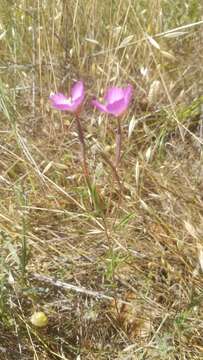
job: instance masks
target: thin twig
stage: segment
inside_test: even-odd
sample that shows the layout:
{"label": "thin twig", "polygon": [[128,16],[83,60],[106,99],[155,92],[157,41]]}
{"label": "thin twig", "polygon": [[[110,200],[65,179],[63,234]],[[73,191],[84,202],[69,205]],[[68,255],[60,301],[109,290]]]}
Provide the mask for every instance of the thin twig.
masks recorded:
{"label": "thin twig", "polygon": [[43,275],[37,274],[38,273],[33,273],[32,272],[31,277],[42,282],[44,282],[50,284],[59,288],[62,288],[67,290],[71,290],[75,292],[84,294],[88,296],[94,297],[98,299],[104,299],[110,301],[118,301],[123,304],[130,305],[128,306],[133,306],[133,304],[123,300],[119,299],[115,299],[114,297],[103,294],[103,293],[91,290],[89,290],[83,287],[81,287],[63,282],[59,280]]}

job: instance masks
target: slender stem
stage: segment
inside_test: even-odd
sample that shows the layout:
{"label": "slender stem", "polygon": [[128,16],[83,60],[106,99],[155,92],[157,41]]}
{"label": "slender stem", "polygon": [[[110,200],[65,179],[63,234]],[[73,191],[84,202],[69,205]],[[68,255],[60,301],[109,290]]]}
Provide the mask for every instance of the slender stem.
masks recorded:
{"label": "slender stem", "polygon": [[123,190],[119,175],[118,174],[116,167],[104,152],[102,152],[100,153],[105,162],[109,165],[112,171],[113,175],[119,186],[120,195],[122,195],[122,190]]}
{"label": "slender stem", "polygon": [[116,145],[115,162],[115,167],[118,168],[120,162],[121,154],[121,148],[122,138],[121,129],[120,118],[117,118],[117,122],[116,139]]}
{"label": "slender stem", "polygon": [[84,176],[87,182],[87,185],[90,186],[89,175],[89,171],[87,162],[86,157],[86,147],[85,142],[84,135],[80,119],[78,115],[76,113],[76,121],[78,134],[81,150],[81,154],[83,169]]}
{"label": "slender stem", "polygon": [[89,190],[92,202],[94,206],[95,210],[104,211],[102,210],[103,206],[102,199],[97,191],[96,186],[95,186],[91,183],[89,169],[86,157],[86,150],[85,139],[84,134],[79,115],[77,113],[76,115],[76,120],[78,135],[79,140],[81,149],[81,158],[82,162],[83,172],[87,186]]}
{"label": "slender stem", "polygon": [[[122,134],[120,118],[118,116],[117,121],[116,139],[115,162],[115,168],[117,173],[119,165],[120,164],[121,156],[122,137]],[[118,214],[119,209],[121,205],[122,199],[122,192],[123,188],[120,184],[120,191],[118,200],[116,210],[115,216],[114,220],[112,224],[112,228],[114,227]]]}

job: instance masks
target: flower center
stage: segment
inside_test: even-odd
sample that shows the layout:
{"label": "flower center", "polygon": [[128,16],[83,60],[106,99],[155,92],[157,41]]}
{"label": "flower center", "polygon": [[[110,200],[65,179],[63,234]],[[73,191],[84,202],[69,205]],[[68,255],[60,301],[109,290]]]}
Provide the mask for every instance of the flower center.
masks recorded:
{"label": "flower center", "polygon": [[70,105],[72,102],[72,98],[70,97],[66,99],[65,99],[64,103],[68,105]]}

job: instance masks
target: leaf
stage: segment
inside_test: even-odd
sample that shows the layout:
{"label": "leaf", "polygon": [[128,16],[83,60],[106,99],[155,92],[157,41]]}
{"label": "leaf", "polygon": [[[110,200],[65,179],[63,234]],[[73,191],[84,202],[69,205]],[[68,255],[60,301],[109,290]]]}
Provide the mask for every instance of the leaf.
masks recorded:
{"label": "leaf", "polygon": [[128,132],[128,138],[130,138],[134,130],[134,129],[136,126],[138,122],[136,118],[133,116],[129,123]]}
{"label": "leaf", "polygon": [[0,40],[1,40],[5,37],[6,33],[5,29],[0,35]]}
{"label": "leaf", "polygon": [[20,260],[18,255],[17,252],[16,248],[15,248],[11,242],[8,242],[7,245],[7,247],[11,255],[18,266],[20,266]]}
{"label": "leaf", "polygon": [[161,95],[161,82],[158,80],[154,80],[151,85],[149,91],[148,95],[148,99],[149,105],[152,105],[156,103],[158,99]]}
{"label": "leaf", "polygon": [[139,184],[139,179],[140,171],[139,162],[137,159],[135,170],[135,177],[137,188]]}
{"label": "leaf", "polygon": [[160,45],[156,42],[158,41],[153,40],[155,39],[151,37],[152,36],[147,35],[147,38],[151,45],[157,49],[160,50]]}
{"label": "leaf", "polygon": [[161,54],[166,58],[173,61],[177,61],[176,60],[175,56],[170,53],[165,51],[161,51]]}
{"label": "leaf", "polygon": [[203,246],[199,244],[198,245],[198,255],[200,267],[202,272],[203,272]]}
{"label": "leaf", "polygon": [[168,33],[167,33],[163,35],[163,37],[168,38],[173,38],[182,36],[187,34],[189,32],[178,31],[174,32],[176,31]]}
{"label": "leaf", "polygon": [[193,225],[190,223],[186,221],[184,221],[184,224],[187,231],[193,238],[197,239],[198,237],[197,232]]}
{"label": "leaf", "polygon": [[147,149],[145,157],[146,157],[146,161],[149,162],[151,158],[152,153],[152,149],[150,145],[148,149]]}
{"label": "leaf", "polygon": [[134,36],[135,35],[131,35],[123,39],[120,45],[121,47],[126,46],[133,40]]}
{"label": "leaf", "polygon": [[203,250],[202,248],[199,252],[199,260],[201,269],[203,272]]}
{"label": "leaf", "polygon": [[43,172],[41,173],[46,174],[52,166],[53,165],[53,161],[50,161],[46,166],[43,171]]}
{"label": "leaf", "polygon": [[86,41],[93,44],[98,45],[99,45],[99,42],[97,40],[89,38],[85,38],[85,42]]}
{"label": "leaf", "polygon": [[125,225],[127,225],[131,219],[135,217],[136,215],[136,213],[132,212],[134,213],[129,213],[121,219],[121,220],[118,224],[117,226],[116,224],[116,229],[125,227]]}

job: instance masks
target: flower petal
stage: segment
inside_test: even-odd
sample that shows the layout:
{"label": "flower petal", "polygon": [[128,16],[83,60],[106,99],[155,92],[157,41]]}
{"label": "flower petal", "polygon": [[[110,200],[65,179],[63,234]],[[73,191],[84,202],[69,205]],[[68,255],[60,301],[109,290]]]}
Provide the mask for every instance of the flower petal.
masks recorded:
{"label": "flower petal", "polygon": [[95,99],[93,100],[92,100],[91,104],[98,109],[103,112],[108,112],[106,106],[102,104],[98,101]]}
{"label": "flower petal", "polygon": [[83,99],[82,95],[81,98],[80,96],[77,100],[76,98],[74,101],[73,100],[68,110],[71,112],[76,112],[78,108],[79,108],[82,103]]}
{"label": "flower petal", "polygon": [[60,93],[55,93],[57,94],[50,95],[49,99],[51,100],[51,103],[53,107],[59,110],[69,110],[70,107],[72,103],[71,104],[71,99],[66,97],[64,94]]}
{"label": "flower petal", "polygon": [[107,106],[107,111],[113,115],[117,117],[118,116],[119,116],[125,112],[126,108],[127,110],[128,105],[125,101],[124,97],[123,99],[122,99],[118,101],[113,102],[115,103],[109,104]]}
{"label": "flower petal", "polygon": [[51,101],[51,103],[53,107],[59,110],[64,111],[76,112],[78,108],[81,104],[84,98],[84,87],[82,82],[77,82],[73,87],[71,91],[73,96],[72,98],[69,98],[65,96],[65,95],[61,93],[57,93],[52,95],[51,94],[49,98]]}
{"label": "flower petal", "polygon": [[79,98],[82,98],[81,102],[84,98],[84,85],[82,81],[77,81],[79,82],[76,82],[73,86],[71,90],[71,96],[73,101]]}
{"label": "flower petal", "polygon": [[107,91],[104,97],[107,103],[110,104],[115,103],[113,102],[117,101],[121,100],[124,96],[123,89],[119,87],[110,87]]}
{"label": "flower petal", "polygon": [[124,98],[126,103],[129,104],[130,100],[131,101],[133,93],[133,89],[132,85],[129,85],[125,88],[123,88]]}

